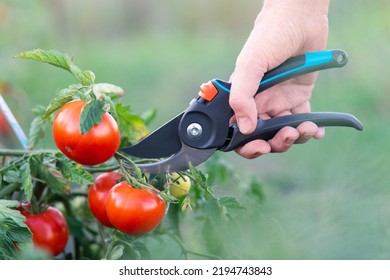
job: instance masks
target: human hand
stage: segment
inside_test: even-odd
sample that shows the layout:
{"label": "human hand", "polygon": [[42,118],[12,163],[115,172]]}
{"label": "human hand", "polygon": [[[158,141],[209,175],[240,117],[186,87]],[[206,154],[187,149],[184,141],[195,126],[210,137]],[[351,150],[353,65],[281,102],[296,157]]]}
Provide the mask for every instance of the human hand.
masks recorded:
{"label": "human hand", "polygon": [[[262,10],[257,18],[253,29],[236,62],[236,66],[230,80],[232,84],[229,102],[235,113],[235,118],[242,133],[249,134],[255,129],[258,115],[264,119],[291,114],[309,112],[311,94],[317,74],[311,73],[290,80],[275,86],[257,95],[253,98],[264,73],[276,67],[289,58],[303,53],[321,50],[326,47],[328,31],[328,21],[327,16],[329,0],[266,0]],[[296,128],[284,127],[270,141],[258,140],[253,141],[235,150],[245,158],[254,158],[272,152],[285,152],[295,143],[304,143],[311,138],[321,139],[326,131],[311,122],[304,122]]]}

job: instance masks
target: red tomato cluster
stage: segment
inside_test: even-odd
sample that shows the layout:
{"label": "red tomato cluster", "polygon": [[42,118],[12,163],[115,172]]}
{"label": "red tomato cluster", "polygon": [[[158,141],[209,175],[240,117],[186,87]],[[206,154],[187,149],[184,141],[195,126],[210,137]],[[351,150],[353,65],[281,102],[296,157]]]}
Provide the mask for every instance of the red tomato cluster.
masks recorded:
{"label": "red tomato cluster", "polygon": [[33,243],[35,247],[45,251],[54,256],[58,255],[60,253],[64,250],[68,240],[69,231],[67,223],[64,217],[61,212],[57,209],[53,207],[49,207],[44,211],[40,213],[31,213],[27,210],[31,209],[31,204],[22,204],[18,209],[22,215],[26,217],[26,224],[32,233]]}
{"label": "red tomato cluster", "polygon": [[137,189],[128,184],[127,181],[117,182],[122,177],[115,172],[107,172],[100,175],[95,179],[95,183],[90,188],[88,194],[88,199],[91,210],[94,215],[103,225],[116,228],[122,232],[132,235],[143,235],[155,229],[161,222],[165,214],[166,206],[166,202],[159,196],[147,190]]}
{"label": "red tomato cluster", "polygon": [[120,144],[120,134],[118,126],[114,118],[108,113],[104,113],[102,117],[102,121],[94,126],[91,130],[84,134],[81,133],[80,128],[80,117],[82,110],[86,104],[86,102],[79,100],[74,100],[64,105],[58,112],[53,123],[53,131],[54,141],[63,154],[77,163],[85,165],[95,165],[103,163],[112,157],[116,152]]}

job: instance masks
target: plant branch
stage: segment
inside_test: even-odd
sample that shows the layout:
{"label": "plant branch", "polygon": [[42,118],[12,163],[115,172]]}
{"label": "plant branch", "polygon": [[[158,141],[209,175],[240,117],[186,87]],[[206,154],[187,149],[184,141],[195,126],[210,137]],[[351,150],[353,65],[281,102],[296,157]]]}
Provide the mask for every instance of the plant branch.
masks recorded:
{"label": "plant branch", "polygon": [[20,187],[20,184],[18,183],[12,183],[14,184],[10,184],[5,187],[1,189],[0,190],[0,198],[4,198],[3,197],[8,195],[15,191],[16,190]]}
{"label": "plant branch", "polygon": [[58,150],[33,150],[15,149],[0,149],[0,156],[11,156],[20,157],[28,154],[47,153],[51,153],[53,154],[58,152]]}

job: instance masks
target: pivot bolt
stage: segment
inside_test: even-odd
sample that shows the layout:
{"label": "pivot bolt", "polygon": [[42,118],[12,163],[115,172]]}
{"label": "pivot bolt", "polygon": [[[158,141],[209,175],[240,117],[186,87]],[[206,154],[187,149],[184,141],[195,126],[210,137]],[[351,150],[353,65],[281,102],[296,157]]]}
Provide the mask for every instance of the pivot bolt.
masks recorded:
{"label": "pivot bolt", "polygon": [[200,137],[201,136],[203,131],[202,126],[198,123],[191,123],[187,128],[187,133],[188,137],[192,139],[196,139]]}

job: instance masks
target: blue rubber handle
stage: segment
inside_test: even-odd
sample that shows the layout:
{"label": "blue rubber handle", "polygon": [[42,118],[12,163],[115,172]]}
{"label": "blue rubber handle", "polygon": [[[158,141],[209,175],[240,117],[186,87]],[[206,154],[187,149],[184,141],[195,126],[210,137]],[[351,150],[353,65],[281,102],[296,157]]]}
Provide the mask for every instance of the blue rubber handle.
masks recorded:
{"label": "blue rubber handle", "polygon": [[[342,67],[348,62],[348,55],[344,50],[337,49],[333,50],[325,50],[316,52],[312,52],[290,58],[280,65],[264,74],[263,78],[259,84],[256,94],[257,94],[273,86],[281,83],[292,78],[313,72],[326,69]],[[218,87],[229,93],[230,93],[231,83],[220,80],[213,80],[213,83]]]}
{"label": "blue rubber handle", "polygon": [[273,86],[289,79],[309,73],[321,70],[332,68],[341,67],[345,65],[348,61],[348,56],[346,52],[342,50],[324,50],[326,51],[313,52],[302,55],[295,57],[289,59],[274,69],[266,73],[263,78],[259,85],[257,92],[257,94]]}

